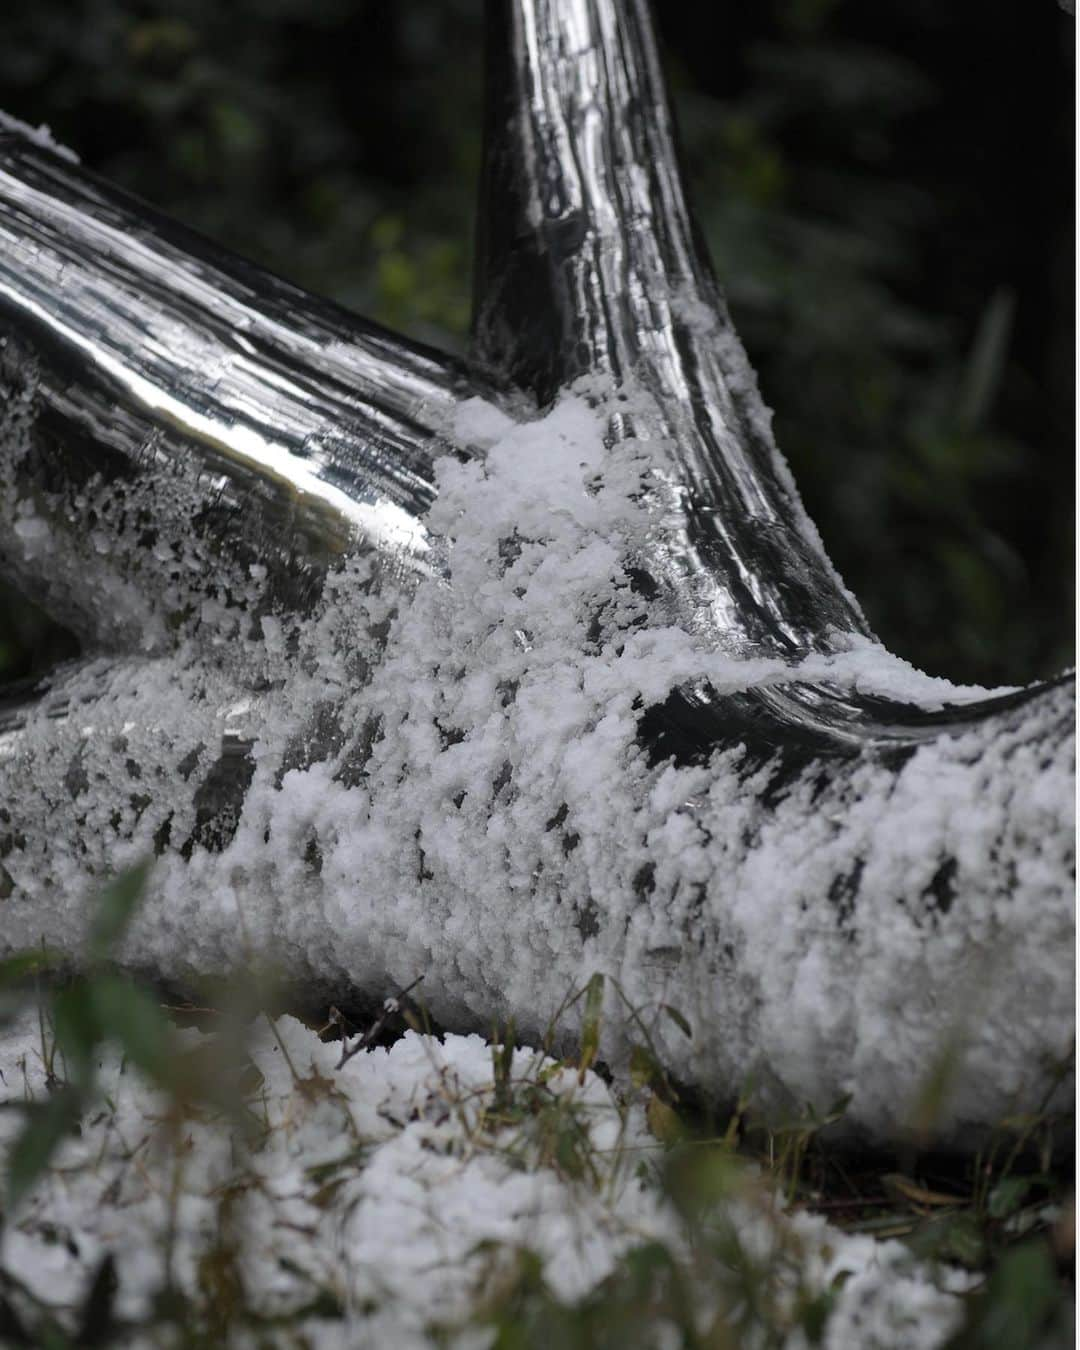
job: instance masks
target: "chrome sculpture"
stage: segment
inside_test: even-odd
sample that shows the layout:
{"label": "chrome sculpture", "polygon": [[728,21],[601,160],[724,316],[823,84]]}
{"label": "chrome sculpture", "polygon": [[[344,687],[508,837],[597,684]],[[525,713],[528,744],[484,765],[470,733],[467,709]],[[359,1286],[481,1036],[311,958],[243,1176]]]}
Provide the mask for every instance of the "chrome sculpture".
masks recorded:
{"label": "chrome sculpture", "polygon": [[[827,814],[849,846],[827,876],[819,859],[792,891],[821,890],[837,931],[793,913],[800,962],[823,960],[837,983],[864,949],[883,950],[902,907],[904,955],[918,1029],[863,1093],[859,1086],[882,1041],[845,1060],[822,1021],[804,1077],[796,1047],[785,1060],[783,1008],[771,1007],[784,983],[731,935],[729,878],[681,875],[679,858],[645,843],[601,894],[554,786],[549,826],[562,850],[539,838],[532,901],[547,914],[573,896],[574,951],[540,940],[530,989],[501,988],[474,946],[507,961],[529,926],[491,915],[443,954],[371,904],[361,956],[340,942],[346,902],[324,893],[322,842],[315,848],[294,916],[278,896],[265,944],[293,977],[373,993],[407,982],[422,951],[429,962],[424,994],[448,1022],[485,1025],[510,1011],[535,1032],[551,1010],[529,1004],[552,971],[571,983],[604,969],[640,998],[683,995],[699,1019],[697,1041],[669,1045],[678,1070],[723,1093],[750,1067],[763,1066],[777,1093],[854,1091],[853,1118],[880,1132],[896,1127],[887,1099],[956,1025],[949,962],[928,955],[939,942],[964,969],[1008,928],[1010,969],[981,1019],[949,1127],[991,1115],[1044,1082],[1043,1069],[1019,1065],[1065,1049],[1072,960],[1057,946],[1068,929],[1068,802],[1042,803],[1036,771],[1009,788],[1016,757],[1048,766],[1057,796],[1070,752],[1071,688],[1063,682],[946,703],[870,693],[827,677],[828,660],[872,635],[802,508],[688,211],[656,46],[645,0],[501,0],[491,6],[486,146],[472,359],[463,363],[391,335],[212,246],[16,131],[0,130],[0,371],[6,394],[0,452],[0,560],[18,584],[80,634],[87,658],[9,706],[0,723],[0,890],[6,898],[0,945],[78,932],[77,896],[44,921],[60,886],[88,886],[150,832],[163,867],[217,877],[261,765],[276,756],[278,776],[325,762],[352,788],[365,781],[379,709],[355,727],[315,689],[304,730],[279,737],[259,700],[306,657],[302,633],[351,558],[365,560],[364,583],[403,607],[423,579],[449,577],[446,539],[428,526],[438,456],[483,464],[484,450],[455,433],[455,411],[475,397],[524,422],[577,381],[607,423],[610,444],[645,439],[653,449],[650,504],[657,523],[626,565],[647,626],[675,626],[728,660],[781,660],[794,675],[725,692],[697,678],[639,710],[637,739],[655,781],[666,764],[731,776],[752,803],[724,855],[734,876],[750,875],[763,831],[801,829]],[[1000,785],[1002,819],[984,839],[959,804],[939,838],[901,840],[887,875],[912,874],[910,894],[874,894],[875,858],[918,751],[977,801],[983,777]],[[132,959],[181,984],[214,959],[184,931],[133,950]],[[468,880],[432,872],[417,826],[417,893],[456,913],[468,903]],[[79,815],[95,780],[141,783],[109,840],[105,808]],[[189,680],[175,702],[139,703],[147,663],[174,661]],[[244,638],[283,614],[299,624],[270,666],[241,652]],[[1010,929],[1008,889],[1034,874],[1041,923]],[[657,909],[685,934],[678,947],[632,936],[632,914]],[[25,842],[66,796],[55,868]],[[1041,973],[1040,1007],[1009,1025],[1006,1003],[1025,989],[1027,964]],[[703,839],[719,831],[701,787],[677,807]],[[116,726],[109,743],[79,730],[101,707]],[[369,647],[347,678],[363,687],[377,661]],[[873,828],[854,837],[862,797],[876,800]],[[168,736],[169,718],[184,719],[190,757]],[[518,880],[506,883],[508,912],[529,901]],[[850,1009],[842,1033],[858,1039],[858,1008]],[[167,926],[168,883],[153,920]],[[487,819],[509,808],[493,793]],[[49,784],[23,799],[19,783]],[[813,679],[795,669],[816,656]]]}

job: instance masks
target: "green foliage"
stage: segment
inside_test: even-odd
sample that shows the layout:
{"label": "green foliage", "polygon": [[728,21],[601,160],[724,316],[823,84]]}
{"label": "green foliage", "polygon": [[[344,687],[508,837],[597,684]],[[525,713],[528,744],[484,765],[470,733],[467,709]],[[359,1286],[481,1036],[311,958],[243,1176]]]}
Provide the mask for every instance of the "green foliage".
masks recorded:
{"label": "green foliage", "polygon": [[99,963],[107,959],[124,935],[144,893],[151,865],[149,861],[144,861],[122,872],[104,890],[90,931],[89,958],[92,963]]}
{"label": "green foliage", "polygon": [[[808,1280],[805,1251],[791,1229],[778,1220],[786,1209],[822,1209],[837,1226],[881,1238],[900,1237],[921,1261],[957,1265],[986,1276],[967,1300],[964,1321],[947,1350],[1053,1350],[1068,1343],[1069,1293],[1058,1266],[1071,1252],[1071,1235],[1057,1214],[1066,1184],[1055,1151],[1069,1124],[1048,1106],[1006,1119],[967,1163],[911,1154],[900,1172],[834,1138],[847,1104],[841,1100],[822,1110],[807,1102],[780,1118],[760,1113],[749,1084],[730,1112],[719,1116],[685,1098],[664,1068],[657,1029],[690,1038],[694,1028],[673,1005],[633,1006],[616,980],[597,974],[562,1001],[546,1039],[565,1044],[562,1059],[517,1053],[513,1023],[491,1037],[492,1086],[447,1103],[466,1127],[468,1152],[491,1151],[520,1168],[551,1167],[569,1184],[595,1190],[631,1175],[659,1188],[680,1228],[679,1244],[644,1241],[628,1250],[610,1277],[574,1304],[556,1298],[534,1253],[487,1244],[492,1266],[485,1299],[468,1325],[504,1349],[653,1347],[661,1337],[688,1350],[782,1347],[797,1328],[808,1346],[822,1345],[845,1271],[823,1290]],[[110,963],[148,885],[149,869],[142,864],[117,877],[104,891],[90,927],[86,964],[77,975],[55,971],[48,951],[21,954],[0,964],[0,989],[9,999],[21,992],[39,999],[48,1096],[12,1105],[26,1120],[8,1154],[3,1216],[9,1221],[99,1099],[97,1076],[103,1050],[110,1045],[164,1094],[166,1128],[194,1110],[253,1141],[268,1129],[245,1104],[257,1090],[241,1029],[274,1000],[266,979],[220,989],[214,1038],[182,1051],[167,1013],[150,991],[118,973]],[[344,1309],[331,1289],[291,1314],[270,1315],[250,1303],[241,1278],[244,1237],[231,1212],[246,1183],[240,1174],[219,1188],[218,1230],[198,1261],[198,1295],[193,1301],[167,1282],[156,1301],[154,1321],[190,1347],[227,1344],[236,1327],[273,1340],[307,1316],[340,1318]],[[622,1110],[641,1102],[658,1145],[655,1156],[594,1151],[584,1073],[597,1065],[606,999],[618,1001],[634,1034]],[[116,1272],[106,1257],[76,1312],[74,1337],[43,1304],[32,1327],[8,1304],[0,1269],[0,1334],[15,1343],[66,1346],[111,1343]],[[358,1137],[341,1156],[308,1169],[322,1206],[366,1164],[371,1147]],[[340,1093],[332,1080],[299,1076],[279,1038],[298,1093],[321,1107]],[[756,1211],[771,1238],[747,1244],[745,1214]],[[173,1128],[175,1167],[182,1168],[181,1130]],[[571,1012],[580,1005],[576,1038],[566,1036]],[[347,1029],[339,1013],[325,1027]],[[1071,1071],[1062,1061],[1055,1082]]]}
{"label": "green foliage", "polygon": [[6,1212],[13,1212],[48,1167],[56,1151],[65,1138],[75,1130],[88,1101],[80,1085],[71,1084],[57,1089],[45,1103],[20,1103],[19,1108],[26,1118],[23,1130],[12,1145],[7,1164]]}
{"label": "green foliage", "polygon": [[747,1249],[729,1215],[731,1203],[761,1203],[744,1160],[722,1147],[682,1146],[671,1151],[661,1183],[685,1226],[687,1252],[684,1256],[656,1241],[644,1242],[629,1251],[613,1274],[586,1297],[570,1307],[558,1301],[546,1285],[538,1261],[526,1253],[481,1322],[495,1330],[495,1345],[510,1350],[538,1350],[551,1344],[591,1350],[595,1347],[650,1347],[671,1342],[690,1350],[733,1350],[749,1344],[765,1347],[783,1346],[792,1328],[801,1326],[809,1345],[820,1344],[834,1291],[814,1293],[803,1285],[798,1244],[781,1242],[768,1257],[756,1256]]}
{"label": "green foliage", "polygon": [[19,990],[31,976],[38,975],[55,967],[61,960],[60,955],[46,948],[14,953],[0,961],[0,991],[9,992]]}
{"label": "green foliage", "polygon": [[[27,1119],[9,1154],[5,1210],[12,1213],[46,1170],[64,1139],[78,1128],[79,1120],[95,1100],[97,1063],[105,1043],[115,1044],[148,1079],[168,1088],[174,1088],[172,1030],[160,1006],[143,987],[106,967],[145,892],[150,868],[144,861],[119,874],[104,890],[90,928],[85,973],[56,984],[41,1000],[43,1052],[52,1089],[47,1101],[16,1104]],[[49,968],[49,952],[31,952],[10,957],[0,972],[0,985],[12,986],[30,976],[39,976]]]}
{"label": "green foliage", "polygon": [[679,1029],[688,1039],[692,1039],[692,1030],[690,1024],[679,1010],[668,1004],[660,1004],[660,1012],[674,1023]]}
{"label": "green foliage", "polygon": [[948,1343],[947,1350],[1026,1350],[1064,1350],[1074,1344],[1072,1324],[1051,1249],[1044,1238],[1021,1243],[1005,1254],[978,1295],[972,1300],[964,1328]]}
{"label": "green foliage", "polygon": [[604,989],[604,976],[598,973],[593,975],[586,986],[585,995],[585,1005],[581,1036],[580,1074],[583,1082],[586,1070],[593,1067],[599,1048]]}

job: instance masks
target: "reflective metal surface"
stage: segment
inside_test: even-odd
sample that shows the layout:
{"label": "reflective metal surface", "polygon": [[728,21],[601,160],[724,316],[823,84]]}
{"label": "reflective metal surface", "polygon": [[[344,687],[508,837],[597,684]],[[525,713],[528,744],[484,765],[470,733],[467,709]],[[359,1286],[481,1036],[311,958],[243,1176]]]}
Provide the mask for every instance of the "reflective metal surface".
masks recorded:
{"label": "reflective metal surface", "polygon": [[[263,959],[306,988],[372,994],[425,973],[424,998],[445,1026],[484,1028],[513,1016],[526,1035],[544,1035],[545,1004],[601,972],[617,975],[627,1006],[645,1010],[674,989],[696,1032],[663,1042],[673,1074],[725,1093],[751,1077],[801,1103],[855,1093],[850,1117],[889,1134],[916,1064],[931,1064],[969,1021],[975,1034],[959,1117],[989,1124],[1016,1107],[1016,1091],[1068,1034],[1071,991],[1070,697],[1060,686],[949,706],[917,679],[863,681],[867,625],[832,569],[773,444],[766,413],[689,219],[648,11],[642,0],[493,0],[490,98],[473,368],[402,342],[214,248],[37,145],[0,135],[0,562],[47,608],[79,627],[87,657],[28,708],[23,691],[0,706],[0,951],[42,942],[77,954],[89,899],[119,866],[153,853],[157,882],[124,958],[182,985]],[[471,392],[490,393],[493,368],[504,410],[521,417],[575,380],[607,419],[610,449],[647,438],[640,476],[619,477],[633,455],[611,455],[611,505],[547,536],[545,519],[566,504],[530,465],[517,484],[506,444],[491,453],[492,474],[461,473],[435,511],[455,546],[445,580],[426,521],[435,452],[473,453],[447,436],[449,417]],[[510,579],[503,546],[530,512],[529,573]],[[847,654],[847,684],[797,683],[800,657],[837,682]],[[631,628],[660,654],[620,664]],[[925,707],[865,695],[867,685],[925,695]],[[603,480],[600,430],[582,413]]]}
{"label": "reflective metal surface", "polygon": [[[613,434],[660,434],[669,466],[666,487],[677,504],[643,564],[676,620],[729,653],[797,657],[835,649],[838,633],[870,634],[857,603],[836,575],[775,446],[762,400],[688,209],[671,112],[646,0],[502,0],[493,6],[488,59],[489,104],[474,330],[476,354],[545,401],[581,375],[596,377],[609,388]],[[840,753],[917,742],[993,711],[995,700],[956,708],[930,718],[907,704],[855,707],[849,694],[825,685],[751,695],[779,728],[810,724]],[[703,751],[740,724],[706,688],[676,694],[680,717],[697,717]]]}
{"label": "reflective metal surface", "polygon": [[[837,648],[837,634],[868,634],[866,622],[830,564],[770,435],[769,420],[687,209],[673,126],[646,0],[498,0],[490,6],[487,133],[474,328],[474,367],[403,341],[228,254],[14,132],[0,133],[0,321],[9,390],[21,387],[34,406],[32,451],[12,466],[1,499],[32,498],[52,530],[49,549],[26,552],[0,537],[0,556],[22,585],[99,646],[130,647],[132,626],[112,635],[100,576],[153,593],[145,561],[158,546],[157,514],[175,534],[178,518],[206,539],[210,557],[267,569],[274,604],[305,610],[333,558],[373,547],[384,571],[401,578],[438,566],[423,518],[433,498],[431,464],[455,405],[474,392],[492,396],[492,377],[546,401],[580,376],[609,414],[612,437],[639,436],[656,441],[659,524],[637,570],[654,592],[657,622],[676,621],[725,653],[798,657]],[[913,744],[1004,707],[992,699],[929,716],[909,704],[863,703],[848,692],[823,684],[752,692],[753,718],[704,686],[677,691],[666,710],[675,723],[696,725],[702,753],[730,736],[800,726],[836,754]],[[85,567],[83,485],[92,479],[149,487],[137,500],[147,528],[119,530],[114,517],[102,524],[104,556]],[[177,616],[165,606],[164,632],[175,631]],[[207,592],[222,579],[207,571]]]}
{"label": "reflective metal surface", "polygon": [[665,444],[682,517],[650,564],[684,623],[737,652],[799,653],[828,646],[830,629],[867,632],[865,621],[833,571],[772,442],[767,414],[690,219],[678,162],[673,125],[645,0],[506,0],[496,7],[488,71],[491,93],[475,330],[477,352],[545,399],[583,373],[598,375],[632,395],[628,411],[650,401]]}
{"label": "reflective metal surface", "polygon": [[[34,365],[35,451],[20,463],[7,493],[33,491],[62,541],[65,530],[82,528],[76,512],[67,524],[52,504],[95,475],[174,486],[182,479],[192,486],[192,517],[210,500],[222,535],[243,539],[249,557],[286,580],[318,571],[333,557],[360,547],[377,547],[390,565],[425,569],[432,565],[423,515],[433,499],[431,464],[447,417],[460,399],[487,387],[453,360],[391,335],[217,248],[58,156],[10,132],[0,134],[0,337],[7,333],[7,364],[28,352]],[[110,562],[123,568],[122,551],[136,544],[117,535],[110,542]],[[26,571],[18,553],[0,540],[8,564]],[[21,580],[33,593],[41,588],[32,571]]]}

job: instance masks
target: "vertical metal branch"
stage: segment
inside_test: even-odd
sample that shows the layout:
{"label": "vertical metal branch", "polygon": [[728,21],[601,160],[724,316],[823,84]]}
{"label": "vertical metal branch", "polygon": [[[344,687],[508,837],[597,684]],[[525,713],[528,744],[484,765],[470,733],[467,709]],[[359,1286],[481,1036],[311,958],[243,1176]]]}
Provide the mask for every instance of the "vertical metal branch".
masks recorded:
{"label": "vertical metal branch", "polygon": [[793,653],[828,648],[834,630],[867,633],[865,620],[834,572],[773,441],[756,382],[728,316],[688,210],[673,125],[646,0],[493,0],[490,10],[485,177],[480,212],[474,333],[476,354],[545,402],[580,375],[596,375],[651,402],[668,445],[672,482],[678,484],[682,521],[656,565],[684,621],[732,650]]}
{"label": "vertical metal branch", "polygon": [[[638,369],[651,348],[662,347],[673,300],[683,296],[712,304],[715,295],[702,252],[695,244],[677,160],[673,130],[647,9],[635,0],[496,0],[490,7],[487,59],[487,136],[478,256],[475,336],[478,349],[517,383],[532,389],[544,402],[580,374],[603,373],[619,381]],[[536,340],[541,315],[551,341]]]}

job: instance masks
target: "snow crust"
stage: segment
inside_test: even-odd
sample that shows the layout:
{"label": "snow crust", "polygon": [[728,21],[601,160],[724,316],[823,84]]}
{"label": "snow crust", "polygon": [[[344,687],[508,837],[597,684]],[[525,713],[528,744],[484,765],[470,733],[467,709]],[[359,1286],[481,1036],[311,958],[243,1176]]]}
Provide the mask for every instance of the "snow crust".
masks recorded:
{"label": "snow crust", "polygon": [[[920,747],[901,766],[873,753],[789,770],[723,744],[701,765],[651,764],[638,731],[641,715],[682,684],[702,680],[721,693],[817,681],[935,709],[988,695],[924,676],[863,637],[838,633],[832,650],[792,665],[773,657],[736,658],[658,616],[631,584],[631,569],[667,521],[662,439],[610,438],[608,408],[575,391],[526,424],[476,399],[460,406],[451,438],[487,448],[482,459],[439,461],[437,499],[427,523],[446,558],[446,575],[408,582],[371,552],[330,574],[314,613],[300,617],[273,607],[259,566],[240,572],[191,537],[182,482],[160,505],[154,558],[135,548],[131,499],[116,505],[107,536],[146,570],[123,584],[149,608],[142,628],[156,657],[93,661],[60,683],[25,727],[0,740],[0,889],[7,891],[0,941],[6,950],[46,942],[77,951],[89,902],[109,872],[151,852],[159,856],[148,901],[124,957],[177,981],[266,959],[308,987],[384,992],[424,975],[423,996],[443,1024],[463,1030],[515,1015],[524,1034],[538,1037],[560,1001],[598,970],[613,979],[651,1025],[671,1071],[729,1096],[751,1075],[762,1098],[784,1106],[851,1094],[850,1121],[880,1134],[900,1131],[941,1055],[958,1063],[939,1124],[944,1133],[993,1121],[1042,1092],[1049,1060],[1065,1054],[1073,1023],[1072,710],[1064,689]],[[628,1049],[612,995],[603,1054],[617,1067]],[[15,503],[26,522],[18,547],[40,548],[37,507]],[[665,1001],[681,1010],[694,1030],[689,1039],[657,1011]]]}
{"label": "snow crust", "polygon": [[15,132],[41,148],[46,149],[74,163],[79,163],[79,157],[72,149],[58,142],[53,137],[50,129],[45,123],[35,127],[5,112],[0,109],[0,131]]}
{"label": "snow crust", "polygon": [[[47,1308],[70,1318],[106,1253],[112,1253],[119,1282],[113,1315],[127,1324],[147,1320],[166,1277],[198,1306],[210,1286],[207,1271],[225,1262],[247,1301],[265,1317],[292,1317],[288,1331],[234,1329],[227,1344],[294,1345],[301,1333],[322,1350],[335,1346],[485,1346],[491,1335],[466,1325],[511,1275],[522,1250],[535,1252],[553,1295],[571,1304],[599,1285],[626,1252],[652,1238],[679,1254],[685,1241],[675,1214],[650,1178],[661,1152],[639,1105],[623,1105],[595,1075],[560,1068],[526,1048],[514,1051],[511,1084],[547,1073],[548,1088],[576,1110],[600,1172],[592,1184],[563,1175],[540,1157],[527,1120],[490,1133],[476,1125],[493,1092],[491,1049],[478,1037],[447,1036],[443,1043],[410,1032],[388,1050],[373,1049],[336,1070],[339,1049],[289,1017],[254,1031],[248,1050],[261,1081],[248,1102],[261,1127],[247,1144],[205,1114],[170,1115],[163,1099],[110,1053],[100,1062],[101,1101],[0,1236],[0,1268]],[[726,1215],[750,1260],[795,1273],[779,1277],[778,1300],[839,1285],[822,1344],[830,1350],[939,1346],[955,1330],[971,1276],[919,1262],[899,1243],[849,1235],[804,1212],[787,1216],[752,1189],[731,1198]],[[45,1097],[41,1031],[30,1010],[0,1032],[0,1096],[8,1103]],[[0,1111],[0,1157],[21,1123],[17,1112]],[[340,1318],[298,1313],[320,1295],[342,1309]],[[160,1331],[130,1334],[121,1343],[134,1346],[171,1344]],[[803,1333],[796,1329],[784,1341],[789,1350],[804,1350]],[[189,1047],[210,1039],[188,1031]]]}

